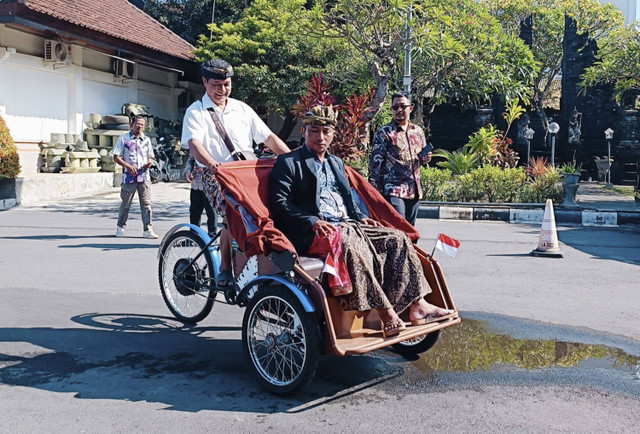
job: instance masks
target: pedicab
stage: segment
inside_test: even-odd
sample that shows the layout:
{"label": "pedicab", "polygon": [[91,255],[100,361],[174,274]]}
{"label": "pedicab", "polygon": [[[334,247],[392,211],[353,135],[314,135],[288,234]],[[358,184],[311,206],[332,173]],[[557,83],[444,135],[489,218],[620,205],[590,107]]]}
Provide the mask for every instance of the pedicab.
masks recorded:
{"label": "pedicab", "polygon": [[[426,279],[433,291],[424,298],[432,304],[455,312],[422,325],[410,325],[407,310],[399,316],[407,322],[407,329],[392,337],[384,336],[381,321],[376,311],[344,311],[339,300],[327,288],[323,277],[324,258],[298,256],[290,241],[274,226],[268,207],[269,175],[275,161],[270,159],[231,162],[219,166],[217,175],[226,204],[226,217],[228,228],[234,240],[233,265],[236,284],[230,288],[217,288],[215,282],[220,267],[219,232],[211,235],[194,224],[178,224],[164,236],[159,249],[159,282],[163,298],[170,311],[180,321],[193,324],[203,320],[210,313],[219,292],[224,298],[224,302],[245,308],[242,326],[242,343],[244,351],[261,385],[275,394],[289,394],[309,384],[314,377],[321,353],[346,356],[366,353],[388,347],[404,355],[420,354],[431,348],[439,338],[442,329],[461,322],[440,266],[431,256],[415,245]],[[373,187],[353,169],[346,167],[354,198],[365,214],[385,225],[403,230],[415,241],[419,236],[417,230],[401,217]]]}

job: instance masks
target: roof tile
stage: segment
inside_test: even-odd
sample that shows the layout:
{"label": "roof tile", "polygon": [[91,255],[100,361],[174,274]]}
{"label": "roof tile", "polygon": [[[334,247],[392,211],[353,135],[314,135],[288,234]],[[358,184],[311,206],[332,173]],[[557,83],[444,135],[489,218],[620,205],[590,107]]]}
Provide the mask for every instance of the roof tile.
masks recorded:
{"label": "roof tile", "polygon": [[31,10],[48,15],[73,24],[134,43],[145,47],[183,59],[193,60],[193,46],[163,25],[126,0],[22,0],[23,4]]}

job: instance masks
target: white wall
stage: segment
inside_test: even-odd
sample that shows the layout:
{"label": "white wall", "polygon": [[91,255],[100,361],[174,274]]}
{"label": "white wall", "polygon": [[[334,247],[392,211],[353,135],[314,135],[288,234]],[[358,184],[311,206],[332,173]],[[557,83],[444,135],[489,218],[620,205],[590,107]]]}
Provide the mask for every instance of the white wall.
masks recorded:
{"label": "white wall", "polygon": [[640,0],[601,0],[601,3],[604,4],[610,3],[618,7],[622,11],[625,16],[625,20],[627,24],[640,19],[638,3],[640,3]]}
{"label": "white wall", "polygon": [[23,174],[37,171],[38,142],[50,140],[51,133],[68,133],[81,134],[91,113],[110,114],[120,113],[123,103],[136,103],[148,106],[151,114],[174,121],[179,119],[178,96],[182,90],[178,88],[177,73],[146,65],[137,65],[139,78],[125,82],[116,79],[111,71],[111,57],[77,46],[72,46],[73,65],[56,67],[43,61],[44,39],[23,33],[0,24],[0,46],[15,48],[17,52],[0,61],[0,109],[20,153]]}
{"label": "white wall", "polygon": [[0,105],[5,107],[7,124],[15,141],[39,141],[48,137],[51,131],[67,132],[68,118],[68,75],[54,71],[48,71],[35,67],[29,56],[21,55],[14,55],[10,58],[15,62],[4,61],[0,62]]}
{"label": "white wall", "polygon": [[[114,83],[111,75],[105,74],[111,82],[103,80],[105,77],[100,77],[102,80],[95,80],[99,77],[92,78],[83,78],[83,103],[82,107],[83,119],[86,121],[91,113],[96,113],[104,115],[120,113],[122,104],[128,101],[128,87]],[[91,75],[103,75],[95,73]]]}

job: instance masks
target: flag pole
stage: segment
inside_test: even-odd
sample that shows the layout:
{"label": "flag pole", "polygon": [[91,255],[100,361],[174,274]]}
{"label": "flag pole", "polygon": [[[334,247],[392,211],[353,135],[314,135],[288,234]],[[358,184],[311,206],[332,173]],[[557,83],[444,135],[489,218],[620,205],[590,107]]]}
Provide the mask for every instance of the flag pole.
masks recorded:
{"label": "flag pole", "polygon": [[438,238],[437,238],[432,251],[431,256],[432,258],[434,255],[437,244],[437,242],[439,238],[440,233],[438,236]]}

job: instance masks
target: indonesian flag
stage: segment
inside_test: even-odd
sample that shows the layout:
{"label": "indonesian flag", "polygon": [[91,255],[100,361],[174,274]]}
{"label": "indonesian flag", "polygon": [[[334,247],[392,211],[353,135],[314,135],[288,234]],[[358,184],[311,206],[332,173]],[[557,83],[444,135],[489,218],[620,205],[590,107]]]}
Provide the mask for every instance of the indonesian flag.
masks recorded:
{"label": "indonesian flag", "polygon": [[437,248],[452,257],[455,257],[457,253],[457,250],[460,245],[459,241],[449,237],[447,235],[440,233],[436,243],[436,248]]}
{"label": "indonesian flag", "polygon": [[337,280],[341,280],[332,254],[328,254],[324,265],[321,271],[324,273],[327,273],[334,276]]}

